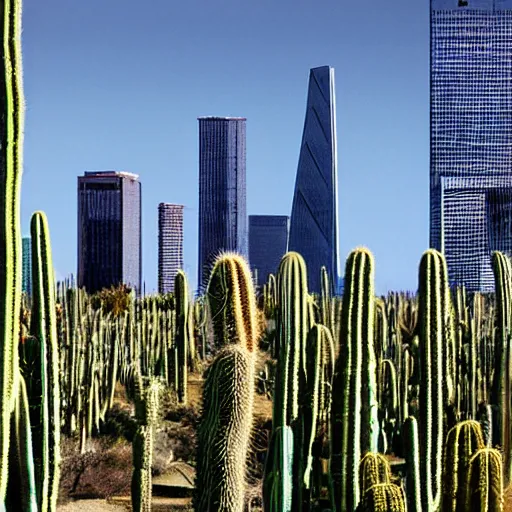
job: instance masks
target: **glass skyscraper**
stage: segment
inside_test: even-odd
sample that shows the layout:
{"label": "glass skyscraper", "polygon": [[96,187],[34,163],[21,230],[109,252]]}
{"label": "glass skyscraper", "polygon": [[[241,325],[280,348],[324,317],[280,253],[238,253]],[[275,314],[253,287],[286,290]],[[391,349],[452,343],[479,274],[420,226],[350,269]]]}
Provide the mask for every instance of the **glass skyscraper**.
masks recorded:
{"label": "glass skyscraper", "polygon": [[158,290],[160,294],[170,293],[174,292],[174,281],[179,269],[183,269],[183,205],[164,203],[160,203],[158,209]]}
{"label": "glass skyscraper", "polygon": [[256,278],[256,284],[261,287],[265,284],[270,273],[276,274],[281,260],[287,251],[289,224],[289,217],[282,215],[249,215],[249,259],[251,268]]}
{"label": "glass skyscraper", "polygon": [[248,258],[248,236],[246,206],[246,119],[238,117],[199,117],[199,222],[198,287],[199,293],[203,293],[207,284],[212,265],[217,255],[224,251],[234,251]]}
{"label": "glass skyscraper", "polygon": [[334,69],[328,66],[310,69],[305,122],[297,172],[290,224],[289,243],[288,250],[300,253],[306,262],[308,274],[308,284],[310,292],[320,292],[321,284],[321,267],[326,266],[334,290],[339,282],[340,272],[338,222],[338,193]]}
{"label": "glass skyscraper", "polygon": [[30,295],[32,292],[32,272],[31,241],[31,237],[23,237],[22,240],[22,291]]}
{"label": "glass skyscraper", "polygon": [[494,281],[491,265],[491,254],[495,249],[512,254],[512,0],[431,0],[431,158],[430,181],[430,246],[445,252],[451,284],[464,284],[469,291],[493,291]]}
{"label": "glass skyscraper", "polygon": [[141,290],[142,259],[141,254],[141,184],[137,175],[125,172],[107,171],[91,171],[78,178],[78,287],[84,287],[91,293],[123,283],[135,289],[138,294]]}

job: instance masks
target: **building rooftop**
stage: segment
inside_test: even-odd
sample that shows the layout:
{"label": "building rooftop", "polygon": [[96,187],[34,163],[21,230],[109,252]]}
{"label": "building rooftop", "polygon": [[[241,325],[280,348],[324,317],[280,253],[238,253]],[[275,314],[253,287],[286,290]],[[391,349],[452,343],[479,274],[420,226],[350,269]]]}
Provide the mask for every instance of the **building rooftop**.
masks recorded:
{"label": "building rooftop", "polygon": [[184,205],[180,204],[173,203],[169,203],[161,202],[160,204],[159,202],[159,207],[164,207],[164,208],[169,206],[174,207],[179,207],[184,208]]}
{"label": "building rooftop", "polygon": [[226,116],[228,117],[216,116],[201,116],[196,119],[201,120],[244,120],[245,122],[246,118],[244,117],[234,117]]}
{"label": "building rooftop", "polygon": [[107,170],[101,171],[85,171],[84,174],[85,177],[106,177],[104,178],[111,177],[125,177],[131,179],[137,180],[139,177],[139,175],[132,173],[123,171]]}

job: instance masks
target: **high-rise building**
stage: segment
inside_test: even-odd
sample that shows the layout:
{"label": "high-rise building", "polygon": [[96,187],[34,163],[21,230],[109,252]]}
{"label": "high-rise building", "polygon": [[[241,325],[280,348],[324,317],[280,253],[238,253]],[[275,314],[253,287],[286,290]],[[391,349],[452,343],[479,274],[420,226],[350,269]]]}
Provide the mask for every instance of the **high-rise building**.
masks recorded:
{"label": "high-rise building", "polygon": [[256,278],[256,284],[263,287],[270,273],[276,274],[280,263],[281,259],[287,251],[289,224],[289,217],[284,215],[249,215],[249,259],[251,268]]}
{"label": "high-rise building", "polygon": [[141,290],[142,259],[141,254],[141,184],[136,174],[113,171],[89,171],[78,178],[78,286],[86,288],[91,293],[123,283],[135,289],[138,294]]}
{"label": "high-rise building", "polygon": [[211,268],[215,258],[224,251],[233,251],[248,257],[248,236],[246,206],[246,119],[238,117],[199,117],[199,226],[198,289],[201,294],[205,290]]}
{"label": "high-rise building", "polygon": [[22,291],[30,295],[32,292],[32,270],[31,243],[31,237],[23,237],[22,240]]}
{"label": "high-rise building", "polygon": [[512,56],[510,44],[512,37],[512,0],[431,0],[431,74],[430,87],[431,109],[430,216],[430,246],[445,252],[450,283],[464,285],[470,291],[491,291],[495,288],[490,258],[493,250],[512,253]]}
{"label": "high-rise building", "polygon": [[335,289],[341,273],[339,254],[338,225],[338,191],[336,137],[334,68],[326,66],[310,69],[306,114],[291,214],[289,240],[289,250],[298,252],[302,255],[307,265],[309,290],[313,292],[320,292],[321,284],[321,267],[325,266]]}
{"label": "high-rise building", "polygon": [[160,294],[170,293],[174,292],[174,281],[179,269],[183,269],[183,205],[164,203],[160,203],[158,209],[158,289]]}

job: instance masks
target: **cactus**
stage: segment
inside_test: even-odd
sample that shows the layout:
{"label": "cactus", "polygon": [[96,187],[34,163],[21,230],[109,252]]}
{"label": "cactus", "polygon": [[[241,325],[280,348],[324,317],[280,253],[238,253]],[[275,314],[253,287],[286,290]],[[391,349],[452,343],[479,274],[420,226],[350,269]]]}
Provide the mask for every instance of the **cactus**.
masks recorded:
{"label": "cactus", "polygon": [[417,421],[413,416],[409,416],[405,421],[402,427],[402,434],[404,442],[404,451],[406,462],[406,479],[407,501],[407,510],[410,512],[422,512],[421,495],[420,467],[419,456],[420,451],[419,446]]}
{"label": "cactus", "polygon": [[377,484],[387,484],[391,483],[391,470],[388,461],[382,454],[369,452],[361,459],[359,470],[359,487],[362,496],[373,486]]}
{"label": "cactus", "polygon": [[36,482],[40,512],[56,511],[60,474],[60,416],[59,363],[55,301],[55,285],[47,217],[41,212],[37,212],[32,215],[31,226],[32,250],[33,308],[31,325],[32,333],[39,343],[41,352],[41,380],[42,384],[41,409],[40,424],[34,426],[37,433],[32,437],[35,445],[34,454],[36,462]]}
{"label": "cactus", "polygon": [[493,437],[496,443],[502,447],[504,456],[503,465],[505,486],[512,480],[512,425],[511,406],[512,396],[511,379],[510,338],[512,331],[512,263],[509,257],[499,252],[494,252],[492,257],[496,288],[496,323],[497,329],[495,349],[495,359],[494,363],[495,373],[491,403],[496,406],[496,420],[493,424],[494,428]]}
{"label": "cactus", "polygon": [[420,462],[422,489],[422,505],[425,510],[434,510],[438,508],[441,496],[442,454],[444,438],[443,427],[443,402],[451,401],[450,390],[446,396],[444,388],[450,386],[449,382],[444,385],[449,372],[444,358],[443,347],[450,344],[453,337],[450,331],[451,326],[450,296],[448,287],[446,263],[442,254],[434,250],[429,250],[424,253],[420,263],[419,278],[419,309],[418,314],[420,374],[419,418]]}
{"label": "cactus", "polygon": [[177,322],[175,344],[176,363],[174,369],[176,377],[176,388],[178,395],[178,401],[185,404],[187,400],[187,375],[188,361],[187,352],[189,345],[189,332],[188,325],[189,315],[188,310],[189,304],[187,279],[185,273],[179,269],[175,279],[176,315]]}
{"label": "cactus", "polygon": [[207,297],[210,309],[214,333],[215,344],[218,349],[227,345],[236,343],[246,347],[250,353],[256,350],[256,343],[259,333],[256,312],[256,303],[250,270],[247,263],[241,256],[230,253],[225,253],[216,260],[212,271],[207,290]]}
{"label": "cactus", "polygon": [[0,60],[2,67],[0,114],[2,125],[0,132],[0,160],[1,164],[0,195],[0,241],[0,260],[2,271],[0,275],[0,295],[2,302],[0,309],[1,340],[0,361],[0,455],[0,506],[3,502],[7,491],[10,425],[10,419],[18,391],[17,386],[18,366],[17,347],[20,331],[19,313],[21,304],[21,261],[22,245],[20,227],[20,196],[23,154],[24,102],[22,80],[21,49],[21,18],[22,4],[21,0],[6,0],[2,5],[2,54]]}
{"label": "cactus", "polygon": [[292,428],[285,425],[275,429],[270,441],[266,463],[263,485],[263,510],[266,512],[292,512],[293,455],[294,445]]}
{"label": "cactus", "polygon": [[208,368],[204,386],[203,399],[203,413],[197,434],[198,440],[196,488],[194,499],[194,511],[199,512],[242,512],[244,506],[246,478],[246,464],[251,430],[254,387],[254,368],[255,364],[254,353],[249,352],[247,348],[241,345],[229,345],[218,353],[212,365]]}
{"label": "cactus", "polygon": [[487,511],[498,512],[503,510],[503,489],[502,460],[500,452],[494,449],[484,448],[479,450],[473,455],[469,461],[469,471],[467,471],[465,486],[465,501],[464,505],[461,509],[470,511],[481,512]]}
{"label": "cactus", "polygon": [[353,510],[359,502],[358,468],[360,460],[360,454],[368,451],[377,452],[379,431],[378,426],[377,408],[376,363],[373,349],[374,333],[374,290],[373,257],[367,249],[356,249],[348,256],[345,274],[346,278],[342,310],[343,318],[341,336],[341,351],[336,364],[337,368],[334,384],[332,411],[331,470],[337,511]]}
{"label": "cactus", "polygon": [[450,511],[455,512],[464,510],[464,494],[465,490],[464,486],[470,459],[476,451],[485,447],[480,424],[472,419],[459,423],[448,432],[445,445],[443,469],[443,487],[442,510],[448,512]]}
{"label": "cactus", "polygon": [[363,496],[361,503],[357,508],[357,512],[405,512],[406,508],[402,488],[396,485],[389,483],[381,483],[370,487]]}

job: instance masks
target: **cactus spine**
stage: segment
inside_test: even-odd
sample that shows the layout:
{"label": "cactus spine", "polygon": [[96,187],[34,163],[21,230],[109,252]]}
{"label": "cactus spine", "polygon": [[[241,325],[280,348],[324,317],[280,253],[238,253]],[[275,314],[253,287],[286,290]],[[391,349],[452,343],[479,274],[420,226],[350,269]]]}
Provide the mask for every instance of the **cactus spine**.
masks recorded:
{"label": "cactus spine", "polygon": [[7,489],[10,423],[10,418],[17,395],[18,360],[17,349],[20,328],[19,315],[21,303],[21,259],[22,245],[20,227],[20,197],[23,151],[24,102],[22,80],[21,47],[21,18],[22,4],[21,0],[5,0],[2,5],[2,54],[0,60],[2,67],[0,89],[0,117],[2,124],[0,131],[0,160],[1,164],[0,195],[0,238],[1,242],[0,249],[0,295],[2,302],[0,309],[1,340],[0,361],[0,446],[0,506],[4,501]]}

